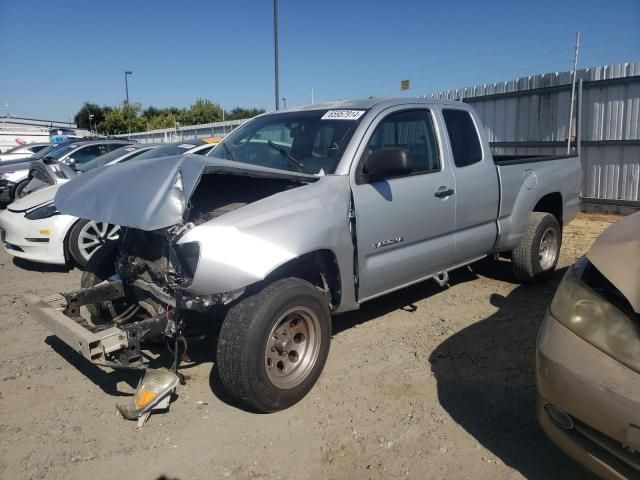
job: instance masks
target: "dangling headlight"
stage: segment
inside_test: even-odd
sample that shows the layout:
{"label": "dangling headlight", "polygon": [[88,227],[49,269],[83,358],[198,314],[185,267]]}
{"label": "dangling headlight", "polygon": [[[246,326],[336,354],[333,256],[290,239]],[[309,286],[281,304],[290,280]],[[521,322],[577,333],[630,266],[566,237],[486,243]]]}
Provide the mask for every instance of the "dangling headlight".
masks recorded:
{"label": "dangling headlight", "polygon": [[148,369],[139,383],[131,405],[117,405],[117,408],[123,417],[130,420],[138,420],[138,429],[142,427],[152,410],[168,409],[171,393],[179,382],[179,377],[170,371],[164,370],[154,370]]}

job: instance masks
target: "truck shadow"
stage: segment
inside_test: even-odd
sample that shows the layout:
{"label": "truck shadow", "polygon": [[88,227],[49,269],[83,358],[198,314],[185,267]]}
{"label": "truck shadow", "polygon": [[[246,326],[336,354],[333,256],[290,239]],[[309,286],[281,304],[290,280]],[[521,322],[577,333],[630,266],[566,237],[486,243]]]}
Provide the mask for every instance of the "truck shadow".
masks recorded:
{"label": "truck shadow", "polygon": [[519,286],[506,297],[493,294],[490,302],[498,308],[497,312],[449,337],[434,350],[429,358],[431,369],[436,378],[439,402],[452,418],[486,448],[507,465],[517,470],[527,479],[546,479],[551,478],[576,479],[595,478],[566,456],[548,440],[539,426],[536,418],[535,349],[538,330],[556,287],[566,269],[555,273],[552,280],[544,284]]}
{"label": "truck shadow", "polygon": [[[118,383],[122,381],[126,382],[132,389],[136,388],[138,381],[143,375],[143,371],[129,370],[116,370],[106,371],[88,361],[84,357],[67,345],[54,335],[51,335],[45,338],[45,343],[49,346],[68,363],[89,379],[106,393],[112,396],[120,397],[123,396],[131,396],[131,393],[124,392],[118,389]],[[159,368],[158,360],[153,360],[150,364],[150,368]]]}
{"label": "truck shadow", "polygon": [[[448,287],[441,287],[431,279],[364,303],[359,310],[336,316],[333,319],[332,331],[334,335],[358,325],[375,319],[400,309],[410,312],[415,312],[418,308],[415,304],[421,300],[446,292]],[[449,287],[476,280],[480,275],[491,279],[513,284],[517,283],[512,274],[510,261],[485,259],[468,266],[461,268],[451,273],[448,285]]]}

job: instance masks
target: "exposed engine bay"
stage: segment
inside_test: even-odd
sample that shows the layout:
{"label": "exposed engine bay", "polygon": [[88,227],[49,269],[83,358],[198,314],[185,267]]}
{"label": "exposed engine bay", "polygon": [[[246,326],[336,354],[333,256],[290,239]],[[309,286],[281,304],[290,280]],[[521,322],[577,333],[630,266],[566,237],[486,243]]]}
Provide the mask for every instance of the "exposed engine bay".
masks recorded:
{"label": "exposed engine bay", "polygon": [[243,293],[238,291],[233,295],[192,296],[183,290],[189,283],[197,266],[199,252],[191,249],[191,244],[180,245],[176,242],[189,230],[252,203],[282,191],[298,187],[305,184],[284,179],[262,178],[215,174],[203,175],[185,211],[185,223],[167,228],[151,231],[124,227],[119,242],[103,247],[87,267],[82,278],[82,290],[62,295],[66,300],[65,314],[95,333],[114,327],[123,332],[119,349],[115,344],[104,350],[99,362],[109,367],[145,368],[140,345],[144,342],[166,342],[174,355],[174,370],[186,349],[189,336],[203,337],[209,325],[203,325],[203,315],[193,315],[197,321],[191,321],[186,311],[205,313],[229,303]]}

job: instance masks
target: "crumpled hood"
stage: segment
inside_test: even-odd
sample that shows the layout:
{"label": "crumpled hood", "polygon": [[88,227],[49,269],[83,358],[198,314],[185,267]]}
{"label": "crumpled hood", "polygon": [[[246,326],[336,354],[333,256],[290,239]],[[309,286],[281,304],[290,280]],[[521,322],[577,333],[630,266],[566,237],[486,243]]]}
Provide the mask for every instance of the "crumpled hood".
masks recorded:
{"label": "crumpled hood", "polygon": [[174,156],[126,162],[91,170],[60,186],[55,198],[55,204],[60,212],[82,218],[105,222],[148,231],[164,228],[181,223],[189,200],[195,189],[202,173],[217,173],[282,178],[308,179],[317,180],[316,176],[290,172],[198,155],[188,155]]}
{"label": "crumpled hood", "polygon": [[627,299],[636,313],[640,313],[640,212],[624,218],[605,230],[594,243],[586,255],[589,260]]}

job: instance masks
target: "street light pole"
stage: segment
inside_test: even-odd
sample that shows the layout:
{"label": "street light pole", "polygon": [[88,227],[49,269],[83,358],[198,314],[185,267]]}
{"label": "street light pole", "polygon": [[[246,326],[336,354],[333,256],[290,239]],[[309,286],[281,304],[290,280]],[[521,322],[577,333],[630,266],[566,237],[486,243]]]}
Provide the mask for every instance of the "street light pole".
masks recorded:
{"label": "street light pole", "polygon": [[275,82],[275,109],[279,111],[279,65],[278,42],[278,0],[274,0],[274,50]]}
{"label": "street light pole", "polygon": [[129,136],[131,132],[130,120],[129,109],[128,110],[129,104],[128,82],[128,75],[132,75],[134,73],[131,71],[126,70],[128,71],[124,71],[125,85],[126,101],[125,103],[127,119],[128,132]]}

